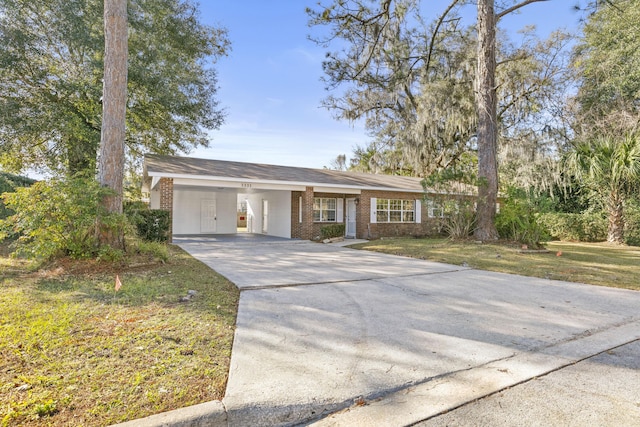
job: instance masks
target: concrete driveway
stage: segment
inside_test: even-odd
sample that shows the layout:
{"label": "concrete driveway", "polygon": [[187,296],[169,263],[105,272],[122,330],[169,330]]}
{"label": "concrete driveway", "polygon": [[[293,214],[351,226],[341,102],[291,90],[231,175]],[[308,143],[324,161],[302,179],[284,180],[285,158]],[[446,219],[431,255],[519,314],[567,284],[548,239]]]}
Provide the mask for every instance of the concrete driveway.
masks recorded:
{"label": "concrete driveway", "polygon": [[[466,409],[477,399],[499,392],[524,391],[533,378],[548,378],[567,369],[591,371],[594,366],[604,370],[615,363],[601,355],[618,347],[638,359],[640,332],[640,292],[629,291],[480,271],[456,266],[306,242],[177,242],[183,248],[242,288],[229,378],[224,403],[230,425],[293,425],[311,423],[319,425],[396,426],[442,421],[445,412]],[[615,401],[614,411],[640,418],[640,372],[637,364],[628,368],[620,361],[623,384],[608,386],[596,397],[584,395],[585,386],[571,385],[572,377],[564,380],[568,385],[563,392],[545,394],[543,386],[540,401],[558,401],[570,397],[584,397],[586,407],[598,412],[603,406],[591,406],[588,399]],[[475,415],[459,425],[495,425],[478,423]],[[613,377],[608,376],[592,380],[607,385]],[[536,425],[534,418],[523,424],[505,425]],[[438,425],[457,425],[449,419]],[[489,407],[476,406],[478,411],[487,411]]]}

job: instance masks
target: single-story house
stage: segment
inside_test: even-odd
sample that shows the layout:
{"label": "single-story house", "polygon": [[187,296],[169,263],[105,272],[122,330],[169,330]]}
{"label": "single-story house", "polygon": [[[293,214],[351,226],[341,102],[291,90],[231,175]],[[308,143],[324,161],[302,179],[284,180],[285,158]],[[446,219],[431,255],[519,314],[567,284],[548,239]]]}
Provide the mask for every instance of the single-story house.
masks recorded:
{"label": "single-story house", "polygon": [[230,234],[239,232],[260,233],[283,237],[310,240],[317,239],[323,226],[337,224],[345,224],[345,237],[365,239],[396,236],[422,236],[436,233],[442,212],[437,202],[439,193],[425,191],[420,178],[305,168],[149,154],[145,156],[143,192],[149,193],[150,208],[171,211],[172,235],[217,234]]}

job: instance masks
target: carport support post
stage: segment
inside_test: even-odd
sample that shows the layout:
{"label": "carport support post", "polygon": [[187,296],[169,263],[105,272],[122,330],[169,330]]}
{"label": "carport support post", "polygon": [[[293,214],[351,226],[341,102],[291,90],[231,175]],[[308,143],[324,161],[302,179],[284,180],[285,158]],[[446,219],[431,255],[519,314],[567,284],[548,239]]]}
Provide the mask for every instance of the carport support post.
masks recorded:
{"label": "carport support post", "polygon": [[302,217],[301,238],[307,240],[312,240],[314,236],[313,235],[313,215],[314,193],[314,187],[306,187],[302,199]]}
{"label": "carport support post", "polygon": [[162,178],[159,183],[160,201],[159,208],[160,210],[169,211],[169,218],[168,243],[172,243],[172,234],[173,212],[173,178]]}

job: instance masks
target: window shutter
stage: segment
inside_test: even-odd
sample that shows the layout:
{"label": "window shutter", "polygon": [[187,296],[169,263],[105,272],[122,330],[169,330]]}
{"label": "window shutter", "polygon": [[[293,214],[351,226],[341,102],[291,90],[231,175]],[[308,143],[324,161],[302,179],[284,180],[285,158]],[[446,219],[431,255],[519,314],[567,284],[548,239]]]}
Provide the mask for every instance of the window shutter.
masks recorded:
{"label": "window shutter", "polygon": [[341,198],[337,198],[336,201],[336,221],[337,223],[341,223],[343,222],[344,214],[344,209],[343,200],[345,200]]}
{"label": "window shutter", "polygon": [[370,198],[370,223],[377,223],[377,217],[376,213],[377,203],[377,198]]}
{"label": "window shutter", "polygon": [[422,203],[420,199],[416,199],[415,202],[415,212],[414,214],[416,223],[421,223],[421,209]]}

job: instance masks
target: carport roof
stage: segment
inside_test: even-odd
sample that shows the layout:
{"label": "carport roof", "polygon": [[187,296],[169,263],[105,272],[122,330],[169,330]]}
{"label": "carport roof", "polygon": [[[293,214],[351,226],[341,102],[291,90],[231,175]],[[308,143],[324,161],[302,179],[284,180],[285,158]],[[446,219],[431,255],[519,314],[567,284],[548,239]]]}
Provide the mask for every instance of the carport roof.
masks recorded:
{"label": "carport roof", "polygon": [[331,170],[272,165],[196,158],[147,154],[144,163],[144,172],[145,178],[154,178],[158,179],[163,177],[174,178],[221,179],[227,180],[231,179],[244,180],[255,182],[286,183],[295,183],[299,185],[314,186],[343,187],[367,189],[377,189],[416,192],[424,191],[420,178],[350,172]]}

